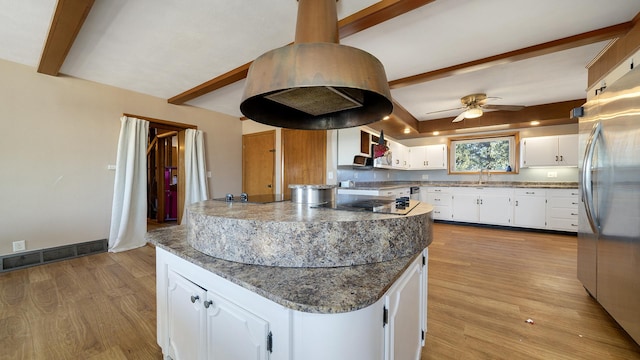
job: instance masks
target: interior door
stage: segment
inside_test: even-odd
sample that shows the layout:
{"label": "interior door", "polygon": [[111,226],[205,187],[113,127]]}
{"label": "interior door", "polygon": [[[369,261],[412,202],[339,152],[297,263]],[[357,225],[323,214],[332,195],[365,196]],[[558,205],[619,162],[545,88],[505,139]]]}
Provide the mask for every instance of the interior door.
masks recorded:
{"label": "interior door", "polygon": [[244,193],[251,194],[274,194],[275,168],[275,130],[270,131],[243,135],[243,163],[242,167],[243,171],[243,183],[242,188]]}
{"label": "interior door", "polygon": [[326,130],[304,130],[282,129],[283,182],[282,193],[289,194],[288,184],[325,184],[326,164],[326,147],[327,139]]}

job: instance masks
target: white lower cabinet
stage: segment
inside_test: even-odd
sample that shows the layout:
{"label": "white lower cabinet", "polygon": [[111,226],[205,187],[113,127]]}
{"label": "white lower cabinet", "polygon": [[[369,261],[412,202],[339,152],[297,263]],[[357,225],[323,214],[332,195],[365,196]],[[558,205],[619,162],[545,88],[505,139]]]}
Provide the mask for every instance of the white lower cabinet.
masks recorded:
{"label": "white lower cabinet", "polygon": [[389,345],[385,348],[385,360],[419,360],[421,356],[422,344],[424,332],[422,315],[423,309],[422,261],[413,263],[405,273],[390,289],[385,298],[385,317],[386,323],[384,327],[385,344]]}
{"label": "white lower cabinet", "polygon": [[573,232],[577,232],[578,228],[578,216],[579,194],[578,190],[574,189],[551,189],[547,191],[547,227],[553,230]]}
{"label": "white lower cabinet", "polygon": [[451,200],[450,188],[446,187],[423,187],[420,193],[421,201],[431,204],[433,207],[432,215],[434,220],[451,220]]}
{"label": "white lower cabinet", "polygon": [[353,312],[324,314],[303,312],[289,309],[231,282],[161,248],[156,248],[157,288],[157,330],[158,342],[166,359],[181,360],[217,359],[224,360],[265,359],[276,360],[314,360],[339,359],[419,360],[427,328],[427,277],[428,249],[415,259],[381,299],[371,305]]}
{"label": "white lower cabinet", "polygon": [[206,358],[206,348],[202,345],[206,345],[206,320],[205,309],[202,305],[202,300],[206,298],[206,291],[173,271],[168,271],[168,278],[167,301],[167,322],[168,334],[166,354],[172,359],[202,359]]}
{"label": "white lower cabinet", "polygon": [[546,228],[546,193],[545,189],[536,189],[529,188],[525,189],[516,189],[514,199],[514,226],[543,229]]}
{"label": "white lower cabinet", "polygon": [[238,306],[213,292],[205,290],[174,271],[168,270],[168,298],[167,307],[168,347],[167,355],[172,359],[247,359],[264,360],[269,358],[270,344],[269,325],[267,321]]}
{"label": "white lower cabinet", "polygon": [[512,211],[512,190],[507,188],[495,188],[491,189],[485,188],[458,188],[452,191],[452,214],[451,219],[454,221],[499,225],[511,225]]}

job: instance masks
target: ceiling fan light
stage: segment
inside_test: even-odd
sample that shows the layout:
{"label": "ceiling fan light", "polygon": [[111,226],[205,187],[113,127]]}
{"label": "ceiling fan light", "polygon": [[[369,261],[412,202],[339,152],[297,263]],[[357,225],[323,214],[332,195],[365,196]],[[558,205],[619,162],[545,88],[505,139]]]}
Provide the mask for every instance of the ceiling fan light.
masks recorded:
{"label": "ceiling fan light", "polygon": [[475,108],[471,108],[465,111],[465,118],[474,119],[472,118],[477,118],[483,115],[483,112],[481,108],[477,107]]}

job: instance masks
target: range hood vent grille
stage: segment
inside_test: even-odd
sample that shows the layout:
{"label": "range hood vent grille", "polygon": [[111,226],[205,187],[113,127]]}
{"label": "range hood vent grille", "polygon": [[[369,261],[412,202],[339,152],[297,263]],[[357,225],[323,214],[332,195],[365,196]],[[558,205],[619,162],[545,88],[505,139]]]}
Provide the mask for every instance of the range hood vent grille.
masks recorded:
{"label": "range hood vent grille", "polygon": [[[288,89],[265,96],[266,98],[284,105],[314,116],[324,115],[335,112],[362,107],[362,94],[358,90],[350,89],[344,89],[345,92],[329,86],[320,86],[322,87],[299,88]],[[354,93],[358,93],[360,99],[359,101],[346,94],[346,92]]]}

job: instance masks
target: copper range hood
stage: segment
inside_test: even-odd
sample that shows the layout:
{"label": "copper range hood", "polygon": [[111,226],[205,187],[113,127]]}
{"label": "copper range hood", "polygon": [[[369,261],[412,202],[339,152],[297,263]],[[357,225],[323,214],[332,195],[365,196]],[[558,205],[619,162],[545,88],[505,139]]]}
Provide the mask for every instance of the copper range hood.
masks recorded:
{"label": "copper range hood", "polygon": [[299,129],[334,129],[360,126],[380,120],[394,110],[390,92],[383,65],[372,55],[359,49],[339,44],[337,19],[336,0],[299,0],[295,39],[294,43],[268,52],[255,59],[249,69],[240,109],[246,117],[258,122],[279,127]]}

